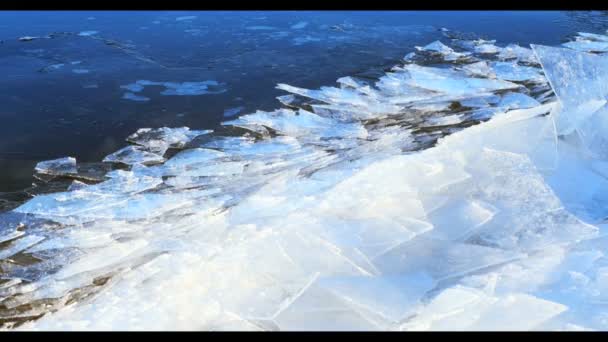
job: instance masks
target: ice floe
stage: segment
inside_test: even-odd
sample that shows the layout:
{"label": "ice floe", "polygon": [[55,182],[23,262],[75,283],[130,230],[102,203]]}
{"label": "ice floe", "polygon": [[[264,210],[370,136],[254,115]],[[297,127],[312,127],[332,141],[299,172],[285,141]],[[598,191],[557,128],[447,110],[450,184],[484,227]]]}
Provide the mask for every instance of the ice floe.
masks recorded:
{"label": "ice floe", "polygon": [[236,115],[245,109],[244,108],[243,106],[239,106],[237,107],[231,108],[224,110],[224,114],[223,112],[224,117],[231,117]]}
{"label": "ice floe", "polygon": [[83,31],[77,34],[80,36],[92,36],[98,34],[96,33],[100,33],[97,31]]}
{"label": "ice floe", "polygon": [[135,101],[140,102],[146,102],[150,100],[150,98],[143,96],[137,95],[133,93],[129,92],[125,92],[122,97],[123,99]]}
{"label": "ice floe", "polygon": [[197,18],[197,16],[181,16],[174,19],[177,21],[189,21],[193,20]]}
{"label": "ice floe", "polygon": [[166,88],[160,92],[161,95],[172,96],[196,96],[208,94],[216,94],[225,92],[227,90],[218,82],[213,80],[196,82],[158,82],[146,80],[138,80],[137,82],[120,86],[120,88],[131,91],[124,94],[122,98],[138,101],[145,101],[150,100],[146,97],[138,96],[132,93],[140,92],[143,91],[146,86],[160,86]]}
{"label": "ice floe", "polygon": [[305,21],[301,21],[291,26],[291,29],[301,29],[305,28],[308,24],[309,23]]}

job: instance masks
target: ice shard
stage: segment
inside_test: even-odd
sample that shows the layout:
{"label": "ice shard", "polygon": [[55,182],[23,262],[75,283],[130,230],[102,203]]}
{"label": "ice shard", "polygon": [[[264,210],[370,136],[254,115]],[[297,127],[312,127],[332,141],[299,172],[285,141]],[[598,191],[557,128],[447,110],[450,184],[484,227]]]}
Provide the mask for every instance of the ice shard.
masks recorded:
{"label": "ice shard", "polygon": [[608,85],[605,81],[608,77],[608,57],[570,50],[561,48],[533,45],[534,50],[543,67],[544,72],[557,96],[561,105],[560,110],[554,113],[556,124],[559,134],[565,135],[576,132],[590,151],[598,156],[607,157],[605,148],[606,141],[602,133],[606,123],[606,105],[608,101]]}
{"label": "ice shard", "polygon": [[72,157],[65,157],[58,159],[43,161],[36,164],[35,169],[36,172],[41,173],[53,175],[60,175],[77,174],[78,172],[76,165],[76,159]]}

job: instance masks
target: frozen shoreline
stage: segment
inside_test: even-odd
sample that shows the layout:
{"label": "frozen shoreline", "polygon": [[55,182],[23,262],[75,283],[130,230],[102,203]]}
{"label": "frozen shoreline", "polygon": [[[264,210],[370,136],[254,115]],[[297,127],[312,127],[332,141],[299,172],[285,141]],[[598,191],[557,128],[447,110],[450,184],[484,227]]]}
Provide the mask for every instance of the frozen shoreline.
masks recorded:
{"label": "frozen shoreline", "polygon": [[[140,130],[130,138],[134,144],[121,160],[132,168],[109,172],[110,180],[59,194],[40,195],[13,211],[63,225],[50,234],[44,224],[19,236],[8,230],[13,241],[3,258],[26,252],[47,256],[51,262],[38,267],[49,273],[32,282],[0,283],[1,296],[10,296],[12,306],[52,297],[50,314],[20,329],[163,330],[258,330],[461,330],[606,329],[608,311],[601,305],[608,297],[608,275],[604,219],[608,213],[608,173],[602,152],[606,89],[601,85],[608,70],[607,57],[558,48],[535,47],[536,55],[529,49],[512,45],[502,48],[489,41],[453,39],[454,47],[433,43],[424,47],[373,85],[348,77],[338,80],[340,87],[310,90],[279,84],[294,96],[279,98],[289,109],[243,115],[224,124],[249,131],[249,136],[214,136],[210,133],[185,129]],[[575,47],[585,51],[585,42],[602,45],[598,37],[581,35]],[[443,61],[448,69],[416,64],[417,59]],[[165,162],[162,154],[175,145],[186,149]],[[546,76],[561,102],[550,98]],[[50,310],[34,307],[29,317]],[[454,101],[466,108],[454,112]],[[85,300],[74,296],[96,295]]]}

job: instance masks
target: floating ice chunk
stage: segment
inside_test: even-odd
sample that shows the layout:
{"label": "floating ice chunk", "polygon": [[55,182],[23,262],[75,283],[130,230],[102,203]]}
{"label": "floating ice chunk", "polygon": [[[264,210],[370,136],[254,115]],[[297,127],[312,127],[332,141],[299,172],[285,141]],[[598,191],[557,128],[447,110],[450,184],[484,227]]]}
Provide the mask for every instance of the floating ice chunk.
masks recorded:
{"label": "floating ice chunk", "polygon": [[527,95],[521,93],[515,92],[510,92],[503,95],[500,101],[496,106],[502,108],[505,110],[530,108],[540,106],[539,102],[533,98]]}
{"label": "floating ice chunk", "polygon": [[73,69],[72,72],[78,74],[84,74],[89,73],[89,70],[87,69]]}
{"label": "floating ice chunk", "polygon": [[142,150],[142,149],[135,146],[128,146],[124,148],[107,156],[103,160],[104,162],[121,163],[129,165],[140,163],[143,164],[148,164],[161,163],[166,160],[160,155]]}
{"label": "floating ice chunk", "polygon": [[139,92],[143,90],[144,88],[145,87],[141,84],[137,83],[131,83],[133,84],[124,85],[120,86],[120,88],[130,90],[128,91],[135,92]]}
{"label": "floating ice chunk", "polygon": [[568,42],[561,45],[574,50],[588,52],[608,52],[608,42],[588,41],[578,40],[576,41]]}
{"label": "floating ice chunk", "polygon": [[23,42],[30,41],[37,39],[39,39],[42,37],[26,36],[22,36],[24,37],[20,37],[18,40]]}
{"label": "floating ice chunk", "polygon": [[247,26],[246,29],[251,30],[272,30],[276,29],[275,27],[259,25],[255,25],[257,26]]}
{"label": "floating ice chunk", "polygon": [[219,93],[225,90],[213,91],[209,90],[209,86],[218,86],[218,82],[214,81],[204,81],[200,82],[186,82],[180,83],[166,82],[162,84],[168,89],[161,92],[161,95],[172,95],[185,96],[183,95],[191,96],[207,94],[212,93]]}
{"label": "floating ice chunk", "polygon": [[476,53],[481,54],[494,54],[498,52],[500,48],[494,45],[495,40],[488,40],[479,39],[475,40],[456,40],[456,44],[463,48]]}
{"label": "floating ice chunk", "polygon": [[604,35],[595,34],[591,33],[579,32],[574,41],[568,42],[561,45],[575,50],[589,52],[608,52],[608,36]]}
{"label": "floating ice chunk", "polygon": [[63,175],[76,174],[78,173],[76,163],[76,159],[72,157],[59,158],[59,159],[44,161],[37,163],[35,167],[35,171],[39,173],[54,175]]}
{"label": "floating ice chunk", "polygon": [[57,70],[63,67],[64,66],[66,65],[62,63],[56,63],[58,64],[53,64],[48,66],[47,69]]}
{"label": "floating ice chunk", "polygon": [[[211,80],[198,82],[184,82],[180,83],[174,82],[158,82],[146,80],[138,80],[134,83],[123,85],[120,87],[134,92],[140,92],[147,86],[162,86],[166,88],[161,93],[161,95],[186,96],[192,96],[208,94],[215,94],[224,92],[227,90],[219,88],[220,84],[216,81]],[[127,96],[131,99],[140,98],[144,98],[127,93],[123,97]],[[208,87],[218,88],[214,91]]]}
{"label": "floating ice chunk", "polygon": [[244,108],[243,106],[239,106],[237,107],[231,108],[224,110],[224,114],[223,112],[224,117],[231,117],[236,115],[241,112]]}
{"label": "floating ice chunk", "polygon": [[94,35],[98,33],[98,31],[83,31],[78,34],[80,36],[90,36]]}
{"label": "floating ice chunk", "polygon": [[308,24],[309,23],[305,21],[301,21],[291,26],[292,29],[301,29],[305,28]]}
{"label": "floating ice chunk", "polygon": [[497,78],[509,81],[517,81],[521,82],[525,81],[532,82],[542,82],[545,80],[540,69],[528,66],[521,66],[514,62],[495,62],[491,64],[491,66],[495,73]]}
{"label": "floating ice chunk", "polygon": [[446,54],[453,52],[453,50],[439,41],[435,41],[435,42],[429,44],[423,47],[417,47],[415,48],[419,51],[429,51],[438,52]]}
{"label": "floating ice chunk", "polygon": [[419,51],[428,51],[437,53],[441,54],[446,61],[454,61],[460,58],[465,57],[469,55],[469,53],[462,53],[456,52],[452,49],[439,41],[434,42],[429,44],[423,47],[415,47]]}
{"label": "floating ice chunk", "polygon": [[591,33],[582,32],[578,32],[578,36],[584,39],[589,39],[587,40],[595,41],[608,42],[608,35],[603,35]]}
{"label": "floating ice chunk", "polygon": [[122,99],[130,100],[140,102],[146,102],[150,100],[150,98],[144,96],[140,96],[132,93],[131,92],[127,92],[123,94]]}
{"label": "floating ice chunk", "polygon": [[343,78],[339,78],[336,82],[342,85],[348,86],[354,88],[360,88],[366,86],[360,82],[359,82],[351,77],[341,77]]}
{"label": "floating ice chunk", "polygon": [[174,19],[177,21],[186,21],[193,20],[197,18],[197,16],[181,16]]}

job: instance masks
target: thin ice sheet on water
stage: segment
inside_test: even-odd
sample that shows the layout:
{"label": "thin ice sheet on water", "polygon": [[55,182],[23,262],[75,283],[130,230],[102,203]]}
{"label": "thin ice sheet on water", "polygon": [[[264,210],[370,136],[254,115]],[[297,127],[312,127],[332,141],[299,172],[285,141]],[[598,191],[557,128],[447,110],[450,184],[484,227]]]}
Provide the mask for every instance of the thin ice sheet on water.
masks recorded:
{"label": "thin ice sheet on water", "polygon": [[166,127],[156,128],[157,129],[147,128],[142,128],[137,131],[128,137],[127,136],[127,141],[144,147],[149,151],[157,154],[162,155],[170,148],[181,148],[197,136],[210,133],[212,130],[191,130],[187,127],[171,128]]}
{"label": "thin ice sheet on water", "polygon": [[415,47],[419,51],[426,51],[441,54],[446,61],[454,61],[467,56],[471,53],[464,53],[456,52],[451,48],[447,46],[439,41],[434,42],[429,44],[423,47]]}
{"label": "thin ice sheet on water", "polygon": [[119,163],[130,165],[139,163],[144,164],[150,164],[164,162],[165,160],[162,155],[161,155],[143,150],[141,147],[133,146],[127,146],[107,156],[103,160],[104,162]]}
{"label": "thin ice sheet on water", "polygon": [[35,169],[36,172],[41,173],[54,175],[58,175],[77,174],[78,172],[76,164],[76,159],[72,157],[65,157],[58,159],[43,161],[36,164]]}
{"label": "thin ice sheet on water", "polygon": [[407,65],[402,68],[409,73],[410,79],[405,81],[407,84],[429,90],[443,93],[451,95],[469,95],[481,93],[509,89],[515,89],[520,86],[507,81],[468,77],[465,73],[458,72],[453,70],[413,65]]}

